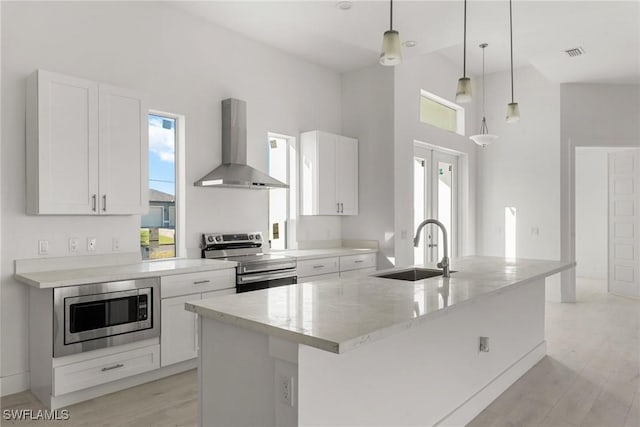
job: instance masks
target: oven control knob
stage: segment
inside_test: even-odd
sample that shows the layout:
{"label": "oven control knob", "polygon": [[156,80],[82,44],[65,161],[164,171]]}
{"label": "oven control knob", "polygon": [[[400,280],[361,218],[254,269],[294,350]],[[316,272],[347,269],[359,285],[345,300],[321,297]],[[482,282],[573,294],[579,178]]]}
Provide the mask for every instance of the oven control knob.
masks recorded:
{"label": "oven control knob", "polygon": [[207,241],[211,243],[214,241],[214,237],[210,235],[211,236],[207,236]]}
{"label": "oven control knob", "polygon": [[262,235],[258,234],[256,236],[255,234],[255,239],[257,240],[261,240],[261,236]]}
{"label": "oven control knob", "polygon": [[215,240],[218,242],[222,241],[222,237],[220,236],[215,236]]}
{"label": "oven control knob", "polygon": [[247,237],[249,237],[249,240],[254,240],[254,236],[255,235],[251,234]]}

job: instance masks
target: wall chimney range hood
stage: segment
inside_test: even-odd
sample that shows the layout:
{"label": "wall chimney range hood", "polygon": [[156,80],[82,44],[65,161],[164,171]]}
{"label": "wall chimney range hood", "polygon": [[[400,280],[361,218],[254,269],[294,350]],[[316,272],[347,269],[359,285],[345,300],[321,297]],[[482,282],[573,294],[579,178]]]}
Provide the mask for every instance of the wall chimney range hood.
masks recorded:
{"label": "wall chimney range hood", "polygon": [[195,186],[212,187],[223,187],[257,189],[289,188],[289,186],[248,165],[247,164],[246,101],[230,98],[222,101],[222,164],[194,183]]}

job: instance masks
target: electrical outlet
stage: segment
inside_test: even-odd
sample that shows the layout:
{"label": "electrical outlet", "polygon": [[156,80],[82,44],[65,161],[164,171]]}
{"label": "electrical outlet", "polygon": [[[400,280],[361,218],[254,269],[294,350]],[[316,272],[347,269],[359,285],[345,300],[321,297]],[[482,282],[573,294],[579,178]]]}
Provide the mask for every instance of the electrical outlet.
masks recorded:
{"label": "electrical outlet", "polygon": [[279,378],[279,385],[278,383],[279,390],[279,394],[281,402],[287,406],[294,407],[293,393],[294,393],[293,386],[294,388],[294,377],[282,374],[280,374],[278,378]]}
{"label": "electrical outlet", "polygon": [[38,253],[41,255],[47,255],[49,252],[49,242],[46,240],[39,240],[38,243]]}
{"label": "electrical outlet", "polygon": [[69,254],[70,253],[77,253],[79,248],[79,239],[77,238],[69,238],[68,243]]}
{"label": "electrical outlet", "polygon": [[87,239],[87,250],[90,251],[96,251],[97,239],[96,237],[90,237],[88,238]]}
{"label": "electrical outlet", "polygon": [[112,240],[112,251],[118,251],[120,250],[120,246],[119,239],[115,237]]}

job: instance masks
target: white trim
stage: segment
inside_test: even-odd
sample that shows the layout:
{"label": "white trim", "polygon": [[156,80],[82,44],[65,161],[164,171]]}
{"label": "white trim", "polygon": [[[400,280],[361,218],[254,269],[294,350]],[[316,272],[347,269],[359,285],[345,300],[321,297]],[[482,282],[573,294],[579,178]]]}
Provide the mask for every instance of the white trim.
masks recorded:
{"label": "white trim", "polygon": [[29,372],[23,372],[16,374],[7,376],[0,378],[0,384],[1,396],[5,396],[29,390]]}
{"label": "white trim", "polygon": [[469,423],[492,402],[506,390],[530,369],[546,356],[546,341],[543,341],[520,359],[506,369],[480,390],[471,396],[457,408],[437,422],[434,426],[461,426]]}
{"label": "white trim", "polygon": [[[434,94],[423,89],[421,89],[420,97],[424,97],[456,111],[456,128],[455,133],[460,135],[465,136],[465,109],[461,106],[444,98],[438,96]],[[449,129],[442,129],[445,130]]]}

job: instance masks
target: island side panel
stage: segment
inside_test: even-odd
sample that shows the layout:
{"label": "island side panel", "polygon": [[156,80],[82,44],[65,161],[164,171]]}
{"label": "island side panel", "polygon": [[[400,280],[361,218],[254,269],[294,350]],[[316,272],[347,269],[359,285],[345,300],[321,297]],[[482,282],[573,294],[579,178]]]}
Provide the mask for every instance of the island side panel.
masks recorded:
{"label": "island side panel", "polygon": [[269,354],[269,336],[207,318],[199,315],[200,328],[199,371],[199,392],[200,425],[208,427],[261,426],[268,427],[276,425],[274,380],[275,374],[275,361]]}
{"label": "island side panel", "polygon": [[[425,322],[406,331],[379,341],[373,342],[343,354],[335,354],[301,345],[299,349],[298,372],[299,426],[374,425],[433,425],[440,422],[444,425],[464,425],[543,357],[546,351],[544,336],[544,279],[510,288],[468,303],[440,317]],[[479,336],[490,337],[490,352],[479,352]]]}

